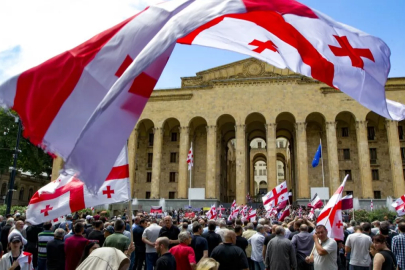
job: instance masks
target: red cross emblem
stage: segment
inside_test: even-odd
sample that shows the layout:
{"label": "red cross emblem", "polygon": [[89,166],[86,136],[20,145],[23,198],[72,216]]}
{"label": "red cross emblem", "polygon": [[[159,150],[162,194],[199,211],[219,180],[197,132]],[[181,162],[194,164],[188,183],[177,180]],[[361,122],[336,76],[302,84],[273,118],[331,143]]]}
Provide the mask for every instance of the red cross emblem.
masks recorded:
{"label": "red cross emblem", "polygon": [[51,205],[46,205],[45,209],[43,209],[39,212],[44,213],[44,216],[48,216],[50,214],[48,212],[54,208],[49,206]]}
{"label": "red cross emblem", "polygon": [[369,49],[353,48],[349,42],[346,36],[339,37],[339,36],[334,35],[335,38],[338,42],[341,47],[337,47],[330,45],[329,46],[334,55],[337,56],[342,57],[347,56],[350,58],[353,67],[357,67],[363,69],[364,65],[364,63],[361,57],[363,57],[375,62],[373,55]]}
{"label": "red cross emblem", "polygon": [[106,190],[103,190],[103,195],[107,195],[107,198],[111,198],[111,194],[114,194],[114,190],[111,190],[111,187],[109,186],[108,185]]}
{"label": "red cross emblem", "polygon": [[277,46],[270,40],[263,42],[255,39],[250,43],[247,45],[257,46],[257,48],[253,50],[254,52],[261,53],[266,49],[276,52],[277,52]]}
{"label": "red cross emblem", "polygon": [[338,228],[339,229],[341,229],[339,228],[343,226],[343,225],[341,221],[340,219],[336,225]]}

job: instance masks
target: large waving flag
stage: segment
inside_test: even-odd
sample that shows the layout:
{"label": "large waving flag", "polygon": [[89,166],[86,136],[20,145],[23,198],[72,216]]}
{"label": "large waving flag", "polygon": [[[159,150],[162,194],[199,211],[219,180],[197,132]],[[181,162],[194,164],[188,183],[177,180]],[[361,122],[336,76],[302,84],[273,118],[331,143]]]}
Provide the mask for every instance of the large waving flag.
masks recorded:
{"label": "large waving flag", "polygon": [[342,206],[341,201],[342,195],[346,181],[349,175],[346,175],[342,183],[329,200],[327,204],[319,215],[317,219],[317,225],[323,225],[327,228],[328,232],[328,237],[340,240],[344,240],[344,235],[342,219]]}
{"label": "large waving flag", "polygon": [[402,216],[405,215],[405,195],[403,195],[395,201],[392,205],[395,209],[397,212],[398,216]]}
{"label": "large waving flag", "polygon": [[321,158],[322,154],[322,147],[321,143],[318,147],[312,162],[312,167],[314,167],[318,166],[320,158]]}
{"label": "large waving flag", "polygon": [[348,194],[350,195],[347,195],[341,199],[341,206],[342,210],[348,210],[353,209],[353,198],[352,194]]}
{"label": "large waving flag", "polygon": [[127,148],[125,147],[121,152],[116,161],[108,176],[96,194],[91,193],[83,183],[79,179],[74,176],[68,175],[61,175],[55,180],[40,189],[34,194],[29,203],[27,211],[27,221],[33,224],[39,224],[48,221],[55,220],[63,216],[83,209],[88,208],[102,204],[107,204],[121,202],[129,199],[129,172],[127,156]]}
{"label": "large waving flag", "polygon": [[377,38],[335,21],[319,12],[293,0],[172,0],[152,6],[73,49],[57,56],[11,79],[0,86],[0,106],[14,109],[21,117],[24,127],[24,136],[29,138],[35,145],[40,145],[49,152],[59,154],[65,161],[65,170],[74,169],[94,194],[98,191],[139,117],[177,41],[184,44],[193,44],[225,49],[252,56],[280,68],[287,68],[325,83],[344,92],[368,108],[389,119],[400,120],[405,118],[405,106],[396,102],[386,100],[384,88],[390,67],[390,50],[384,42]]}
{"label": "large waving flag", "polygon": [[263,197],[262,198],[263,204],[266,210],[268,210],[273,207],[277,206],[280,202],[288,201],[289,197],[288,192],[286,180],[269,192]]}

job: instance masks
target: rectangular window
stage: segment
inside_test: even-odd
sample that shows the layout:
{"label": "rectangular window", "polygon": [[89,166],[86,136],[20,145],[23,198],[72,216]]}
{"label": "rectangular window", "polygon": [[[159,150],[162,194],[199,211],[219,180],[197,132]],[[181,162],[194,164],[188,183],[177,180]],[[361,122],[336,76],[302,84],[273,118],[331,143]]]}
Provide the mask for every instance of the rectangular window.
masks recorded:
{"label": "rectangular window", "polygon": [[169,192],[169,199],[175,199],[175,192]]}
{"label": "rectangular window", "polygon": [[147,167],[150,168],[152,167],[153,157],[153,153],[148,153]]}
{"label": "rectangular window", "polygon": [[262,148],[262,143],[260,142],[258,142],[258,148]]}
{"label": "rectangular window", "polygon": [[284,148],[284,142],[282,141],[279,142],[279,147],[282,148]]}
{"label": "rectangular window", "polygon": [[349,175],[348,179],[346,180],[351,181],[352,179],[351,170],[344,170],[344,177],[347,175]]}
{"label": "rectangular window", "polygon": [[379,180],[379,173],[378,169],[373,169],[372,172],[372,180]]}
{"label": "rectangular window", "polygon": [[405,163],[405,147],[401,147],[400,149],[401,153],[402,163]]}
{"label": "rectangular window", "polygon": [[344,160],[350,160],[350,149],[343,149],[343,156]]}
{"label": "rectangular window", "polygon": [[261,170],[259,170],[259,175],[262,176],[263,175],[263,171]]}
{"label": "rectangular window", "polygon": [[374,199],[381,199],[381,191],[374,191]]}
{"label": "rectangular window", "polygon": [[176,152],[172,152],[171,154],[170,152],[170,162],[172,163],[176,163],[177,161],[177,153]]}
{"label": "rectangular window", "polygon": [[175,132],[171,133],[171,140],[172,142],[176,142],[177,140],[177,134],[178,133]]}
{"label": "rectangular window", "polygon": [[346,191],[346,195],[352,195],[353,193],[353,191],[348,191],[350,190]]}
{"label": "rectangular window", "polygon": [[169,182],[175,182],[176,178],[176,172],[170,172],[170,177]]}
{"label": "rectangular window", "polygon": [[147,191],[146,191],[145,195],[145,199],[150,199],[151,195],[151,192]]}
{"label": "rectangular window", "polygon": [[152,172],[147,172],[147,176],[146,181],[148,183],[150,183],[152,179]]}
{"label": "rectangular window", "polygon": [[267,172],[265,168],[263,171],[263,175],[267,175]]}
{"label": "rectangular window", "polygon": [[375,138],[375,131],[374,127],[367,127],[367,130],[368,140],[374,140]]}
{"label": "rectangular window", "polygon": [[282,169],[282,165],[278,165],[278,169]]}
{"label": "rectangular window", "polygon": [[398,126],[398,132],[399,138],[400,140],[404,140],[404,135],[403,126]]}
{"label": "rectangular window", "polygon": [[375,148],[371,148],[369,149],[370,157],[370,164],[377,164],[377,149]]}
{"label": "rectangular window", "polygon": [[149,133],[148,142],[149,146],[153,146],[154,140],[154,134],[153,133]]}
{"label": "rectangular window", "polygon": [[348,127],[345,127],[341,128],[341,130],[342,134],[341,132],[342,136],[343,137],[349,137],[349,128]]}

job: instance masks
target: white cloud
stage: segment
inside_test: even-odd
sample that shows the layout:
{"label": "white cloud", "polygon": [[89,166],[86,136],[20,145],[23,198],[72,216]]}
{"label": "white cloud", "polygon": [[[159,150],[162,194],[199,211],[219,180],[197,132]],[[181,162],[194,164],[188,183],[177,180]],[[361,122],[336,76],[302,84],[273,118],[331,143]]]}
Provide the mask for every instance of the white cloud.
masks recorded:
{"label": "white cloud", "polygon": [[109,0],[5,0],[0,2],[0,83],[13,75],[17,74],[75,46],[79,45],[93,36],[135,14],[157,0],[121,0],[117,1]]}

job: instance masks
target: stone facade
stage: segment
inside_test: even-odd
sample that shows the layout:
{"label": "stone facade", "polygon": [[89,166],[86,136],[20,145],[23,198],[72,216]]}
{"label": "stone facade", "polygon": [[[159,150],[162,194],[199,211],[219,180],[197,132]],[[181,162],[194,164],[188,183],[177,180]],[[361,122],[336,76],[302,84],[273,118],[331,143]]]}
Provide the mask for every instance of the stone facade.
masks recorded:
{"label": "stone facade", "polygon": [[[309,199],[311,187],[322,187],[323,181],[332,194],[340,184],[345,174],[350,172],[351,180],[346,183],[346,192],[353,192],[354,196],[363,199],[391,196],[398,197],[404,193],[403,158],[405,154],[404,122],[389,121],[367,109],[345,94],[313,79],[302,76],[286,69],[282,70],[255,59],[250,58],[197,73],[195,77],[183,77],[181,88],[154,91],[129,140],[129,156],[133,197],[140,199],[150,198],[157,199],[162,198],[187,199],[190,173],[185,162],[191,142],[194,150],[194,166],[192,170],[192,187],[205,189],[205,198],[229,202],[236,198],[238,204],[245,202],[247,193],[254,197],[253,157],[250,147],[251,141],[257,138],[265,139],[266,145],[259,157],[267,163],[267,190],[277,185],[277,163],[283,162],[285,178],[296,199]],[[405,104],[405,78],[392,78],[387,81],[386,97]],[[313,157],[322,139],[324,178],[321,164],[314,169],[311,165]],[[288,143],[288,149],[278,147],[277,138],[284,138]]]}

